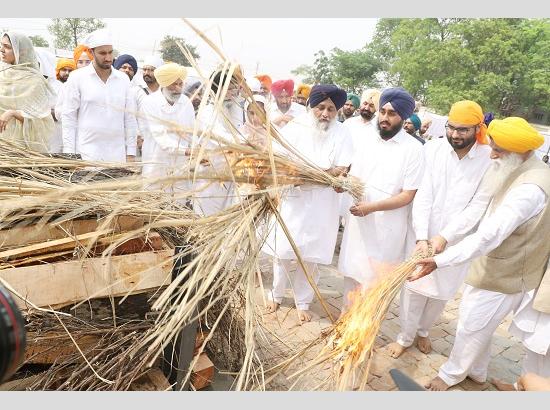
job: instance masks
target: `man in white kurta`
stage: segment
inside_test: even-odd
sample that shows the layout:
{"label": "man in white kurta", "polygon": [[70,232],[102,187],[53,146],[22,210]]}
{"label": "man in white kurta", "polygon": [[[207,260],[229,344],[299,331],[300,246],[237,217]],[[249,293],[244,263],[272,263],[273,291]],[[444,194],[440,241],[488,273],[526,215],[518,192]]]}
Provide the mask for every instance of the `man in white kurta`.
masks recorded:
{"label": "man in white kurta", "polygon": [[346,221],[340,254],[338,269],[344,274],[344,309],[350,304],[349,293],[359,286],[368,287],[376,281],[379,274],[389,265],[401,262],[405,258],[406,244],[406,236],[408,228],[411,203],[420,184],[424,165],[422,146],[408,136],[402,128],[403,121],[414,111],[414,99],[402,88],[392,88],[384,91],[381,96],[378,118],[377,132],[365,135],[365,140],[359,150],[355,150],[350,174],[360,178],[365,185],[365,196],[362,201],[352,206],[349,210],[351,214]]}
{"label": "man in white kurta", "polygon": [[[339,223],[339,195],[331,188],[305,184],[289,188],[282,198],[279,212],[293,239],[305,264],[306,271],[316,284],[319,276],[318,264],[330,264],[333,256]],[[336,120],[337,110],[341,108],[346,100],[346,92],[333,85],[319,85],[313,87],[309,98],[310,112],[296,118],[283,128],[283,137],[305,158],[320,168],[336,175],[344,172],[351,162],[352,148],[348,129]],[[282,302],[285,293],[292,264],[297,258],[295,253],[280,225],[277,222],[268,237],[264,251],[273,256],[273,287],[269,311],[275,311]],[[314,292],[301,267],[298,263],[292,284],[300,321],[310,321],[309,306],[313,299]]]}
{"label": "man in white kurta", "polygon": [[[487,190],[480,187],[483,176],[490,165],[490,147],[485,142],[486,127],[483,123],[483,112],[480,106],[472,101],[459,101],[452,106],[449,115],[447,138],[433,140],[426,144],[424,150],[426,167],[421,185],[414,199],[412,217],[417,246],[415,252],[428,252],[428,240],[438,235],[444,238],[447,243],[455,244],[466,229],[472,229],[477,224],[490,200],[490,195]],[[431,350],[431,344],[428,335],[429,330],[443,311],[447,301],[453,297],[462,283],[469,267],[469,263],[440,269],[417,281],[406,283],[401,292],[399,320],[402,328],[395,342],[389,345],[389,354],[395,358],[399,357],[405,349],[412,345],[418,334],[417,346],[421,352],[428,354]],[[463,212],[470,204],[476,208],[475,212]]]}
{"label": "man in white kurta", "polygon": [[[214,76],[211,90],[215,94],[229,82],[228,88],[221,109],[217,109],[212,102],[199,110],[197,114],[197,127],[198,133],[194,137],[194,144],[203,147],[207,150],[214,151],[219,149],[223,144],[209,137],[208,133],[214,133],[217,137],[234,143],[240,141],[238,130],[244,123],[244,110],[239,103],[240,97],[240,85],[235,74],[230,78],[220,71]],[[218,213],[239,201],[232,182],[212,180],[197,180],[194,184],[194,192],[193,209],[197,214],[206,216]],[[209,163],[205,165],[198,165],[198,173],[209,173],[214,175],[227,169],[228,162],[223,153],[210,153],[206,152],[205,158]],[[204,98],[208,98],[206,91]]]}
{"label": "man in white kurta", "polygon": [[56,75],[57,81],[55,86],[55,90],[57,95],[55,102],[54,109],[55,131],[54,135],[50,141],[50,152],[55,153],[59,153],[63,152],[62,131],[62,126],[61,119],[64,96],[65,85],[71,72],[76,69],[76,65],[73,59],[62,58],[57,61],[56,68]]}
{"label": "man in white kurta", "polygon": [[491,157],[495,162],[485,177],[493,183],[494,194],[486,213],[483,217],[476,232],[434,257],[421,260],[422,271],[411,280],[421,277],[437,268],[459,265],[472,259],[459,311],[459,316],[454,344],[448,360],[441,367],[437,377],[425,386],[431,390],[444,390],[459,383],[467,377],[479,383],[486,382],[492,335],[503,319],[511,312],[517,310],[526,293],[538,287],[543,276],[550,253],[550,244],[545,235],[550,227],[550,215],[547,204],[550,191],[550,169],[536,158],[532,151],[544,143],[544,138],[522,118],[512,117],[503,120],[493,120],[488,129],[492,151]]}
{"label": "man in white kurta", "polygon": [[[169,63],[156,69],[155,74],[161,87],[160,91],[149,95],[144,99],[142,110],[146,122],[143,130],[145,137],[143,148],[143,162],[145,162],[142,173],[144,177],[149,179],[184,176],[189,178],[189,171],[188,167],[193,126],[195,118],[193,106],[188,97],[182,94],[183,82],[187,76],[186,68],[175,63]],[[184,204],[188,204],[191,190],[191,184],[189,179],[179,181],[168,181],[161,183],[154,183],[150,187],[163,188],[174,196],[174,200]],[[188,129],[187,134],[177,133],[170,129],[174,127],[181,127],[181,131]]]}
{"label": "man in white kurta", "polygon": [[137,126],[135,115],[136,108],[134,96],[130,89],[131,85],[128,76],[124,73],[112,68],[112,40],[110,34],[103,29],[90,34],[85,43],[92,51],[94,58],[92,64],[73,72],[66,84],[65,95],[62,108],[63,148],[63,153],[79,153],[84,160],[114,162],[134,161],[136,153],[136,130]]}
{"label": "man in white kurta", "polygon": [[278,127],[282,128],[296,117],[306,112],[306,107],[302,105],[292,101],[292,99],[294,88],[294,84],[293,80],[289,79],[287,80],[280,80],[273,83],[271,87],[271,93],[275,100],[275,104],[269,104],[268,112],[270,121]]}
{"label": "man in white kurta", "polygon": [[380,91],[375,89],[367,89],[362,94],[361,99],[361,103],[358,109],[358,115],[347,119],[343,124],[350,129],[354,147],[354,150],[358,150],[366,138],[367,133],[376,132],[376,113],[379,107]]}

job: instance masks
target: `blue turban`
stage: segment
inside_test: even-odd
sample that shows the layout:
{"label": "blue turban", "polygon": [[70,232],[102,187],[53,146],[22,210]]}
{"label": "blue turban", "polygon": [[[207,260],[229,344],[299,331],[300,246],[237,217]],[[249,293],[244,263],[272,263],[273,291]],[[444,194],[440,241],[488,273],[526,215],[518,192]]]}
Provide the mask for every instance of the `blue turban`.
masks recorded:
{"label": "blue turban", "polygon": [[312,87],[309,97],[309,104],[311,108],[313,108],[323,101],[330,98],[336,107],[336,109],[342,108],[347,100],[347,95],[346,91],[334,85],[322,85],[316,85]]}
{"label": "blue turban", "polygon": [[420,119],[417,115],[413,113],[409,118],[410,122],[411,121],[415,128],[415,130],[419,130],[420,129],[422,124]]}
{"label": "blue turban", "polygon": [[380,97],[380,101],[379,106],[381,110],[386,103],[390,102],[394,110],[398,113],[402,120],[410,118],[414,111],[415,107],[415,101],[413,97],[406,91],[403,88],[397,87],[395,88],[391,88],[384,90]]}
{"label": "blue turban", "polygon": [[136,72],[137,74],[137,63],[136,59],[132,56],[131,55],[123,54],[116,58],[116,59],[113,65],[118,71],[122,66],[123,65],[127,63],[133,68],[135,74]]}

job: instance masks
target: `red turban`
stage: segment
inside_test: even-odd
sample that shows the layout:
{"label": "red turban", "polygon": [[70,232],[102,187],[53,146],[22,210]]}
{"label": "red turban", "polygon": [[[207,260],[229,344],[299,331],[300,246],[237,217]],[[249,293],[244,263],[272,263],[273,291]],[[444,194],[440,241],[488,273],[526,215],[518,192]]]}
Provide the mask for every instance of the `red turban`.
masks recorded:
{"label": "red turban", "polygon": [[284,91],[286,91],[288,95],[292,95],[294,90],[294,83],[292,79],[288,79],[290,80],[280,80],[273,83],[271,87],[271,93],[276,97],[277,97]]}
{"label": "red turban", "polygon": [[272,84],[272,80],[270,76],[268,75],[258,75],[254,77],[257,78],[259,80],[262,85],[266,86],[266,88],[271,89]]}

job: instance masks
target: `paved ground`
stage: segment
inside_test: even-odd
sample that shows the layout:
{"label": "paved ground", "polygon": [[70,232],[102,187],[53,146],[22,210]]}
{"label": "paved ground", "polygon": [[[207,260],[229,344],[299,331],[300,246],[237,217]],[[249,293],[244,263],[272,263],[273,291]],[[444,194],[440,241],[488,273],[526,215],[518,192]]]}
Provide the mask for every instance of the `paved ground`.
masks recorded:
{"label": "paved ground", "polygon": [[[449,301],[442,316],[430,334],[434,351],[427,355],[423,354],[415,347],[411,347],[398,359],[394,359],[389,356],[385,347],[388,343],[394,340],[399,330],[398,308],[399,297],[392,303],[377,340],[370,381],[368,385],[368,390],[397,390],[389,374],[390,369],[397,368],[412,377],[419,383],[424,384],[437,375],[438,368],[448,357],[453,344],[458,314],[459,294],[456,299]],[[318,337],[322,330],[330,326],[330,321],[317,300],[312,306],[315,318],[309,323],[300,326],[290,289],[279,311],[264,316],[266,327],[273,331],[287,347],[299,349]],[[493,338],[492,357],[489,368],[489,378],[495,378],[512,383],[519,377],[523,352],[521,344],[507,332],[510,317],[497,330]],[[335,269],[337,258],[337,254],[331,266],[323,267],[319,284],[320,290],[333,316],[338,317],[342,302],[343,278]],[[315,388],[331,375],[331,367],[329,363],[321,369],[312,371],[295,385],[293,389],[307,390]],[[278,378],[274,389],[289,389],[295,381],[286,377],[308,363],[320,348],[316,348],[294,367]],[[494,386],[488,383],[479,385],[467,379],[450,390],[495,390]],[[270,262],[266,259],[262,265],[264,285],[267,291],[271,286],[272,280]],[[258,303],[263,305],[263,298],[258,290]]]}

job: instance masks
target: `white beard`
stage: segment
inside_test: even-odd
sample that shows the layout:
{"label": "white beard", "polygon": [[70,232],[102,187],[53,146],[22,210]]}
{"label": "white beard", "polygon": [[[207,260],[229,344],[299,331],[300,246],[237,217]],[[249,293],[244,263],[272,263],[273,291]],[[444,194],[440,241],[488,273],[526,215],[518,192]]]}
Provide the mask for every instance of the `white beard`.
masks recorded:
{"label": "white beard", "polygon": [[314,139],[323,140],[327,139],[329,129],[336,119],[334,119],[328,122],[319,121],[310,110],[309,114],[313,126],[312,129],[312,135]]}
{"label": "white beard", "polygon": [[524,161],[520,154],[515,153],[511,153],[503,158],[496,159],[486,172],[484,179],[484,183],[488,185],[493,195],[501,189],[503,185],[508,179],[512,172],[514,172]]}
{"label": "white beard", "polygon": [[173,105],[174,104],[178,101],[181,94],[175,94],[171,93],[168,89],[164,88],[161,89],[163,95],[167,101],[169,103]]}

